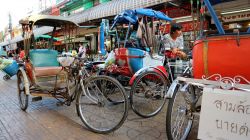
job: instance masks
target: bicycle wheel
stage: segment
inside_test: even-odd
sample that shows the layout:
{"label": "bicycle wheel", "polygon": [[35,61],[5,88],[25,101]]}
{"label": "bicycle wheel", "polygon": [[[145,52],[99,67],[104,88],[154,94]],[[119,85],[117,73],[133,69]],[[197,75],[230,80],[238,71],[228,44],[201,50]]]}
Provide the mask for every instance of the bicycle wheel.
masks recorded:
{"label": "bicycle wheel", "polygon": [[27,75],[23,75],[22,72],[18,72],[17,75],[17,82],[18,96],[20,108],[24,111],[27,109],[29,100],[29,95],[26,95],[26,89],[24,85],[25,85],[24,82],[24,76],[25,76]]}
{"label": "bicycle wheel", "polygon": [[6,74],[7,75],[3,76],[3,80],[7,81],[8,80],[10,79],[10,76]]}
{"label": "bicycle wheel", "polygon": [[92,131],[98,133],[108,133],[113,131],[117,129],[122,125],[125,120],[127,116],[128,110],[128,100],[124,89],[118,81],[113,78],[103,75],[95,77],[91,77],[85,81],[84,85],[84,89],[82,88],[83,92],[80,92],[77,97],[77,106],[80,117],[83,123]]}
{"label": "bicycle wheel", "polygon": [[[182,93],[179,91],[180,87],[178,84],[174,92],[173,96],[169,101],[167,112],[166,121],[166,128],[167,136],[169,140],[186,140],[191,130],[193,122],[193,115],[189,108],[189,104],[186,102],[186,98],[188,98],[193,95],[188,92]],[[185,97],[181,94],[186,94],[186,97]]]}
{"label": "bicycle wheel", "polygon": [[134,112],[138,115],[142,117],[146,118],[154,116],[160,112],[164,105],[166,101],[166,98],[164,97],[169,85],[166,79],[160,74],[156,72],[152,71],[147,71],[137,77],[131,89],[130,94],[130,98],[131,106]]}

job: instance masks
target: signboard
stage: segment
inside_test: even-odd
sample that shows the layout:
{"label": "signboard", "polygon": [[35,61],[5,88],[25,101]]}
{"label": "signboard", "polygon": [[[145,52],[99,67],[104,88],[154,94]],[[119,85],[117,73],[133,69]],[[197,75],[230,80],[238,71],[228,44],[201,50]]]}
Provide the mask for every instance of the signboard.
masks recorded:
{"label": "signboard", "polygon": [[[187,22],[178,23],[184,28],[182,28],[182,32],[198,31],[200,30],[200,22],[195,22],[194,25],[192,21],[189,21]],[[168,24],[164,27],[163,25],[161,28],[161,30],[165,33],[170,33],[170,24]],[[204,21],[203,25],[203,29],[208,29],[208,22],[206,21]]]}
{"label": "signboard", "polygon": [[248,92],[233,90],[214,89],[210,88],[204,88],[202,100],[199,128],[198,135],[198,139],[213,140],[250,140],[250,93]]}
{"label": "signboard", "polygon": [[172,18],[180,17],[184,16],[188,16],[191,15],[191,6],[192,5],[188,4],[182,7],[175,7],[167,8],[162,10],[160,10],[168,16]]}
{"label": "signboard", "polygon": [[222,17],[222,21],[225,22],[233,22],[238,21],[249,20],[250,18],[250,10],[249,12],[245,12],[233,14],[223,15]]}

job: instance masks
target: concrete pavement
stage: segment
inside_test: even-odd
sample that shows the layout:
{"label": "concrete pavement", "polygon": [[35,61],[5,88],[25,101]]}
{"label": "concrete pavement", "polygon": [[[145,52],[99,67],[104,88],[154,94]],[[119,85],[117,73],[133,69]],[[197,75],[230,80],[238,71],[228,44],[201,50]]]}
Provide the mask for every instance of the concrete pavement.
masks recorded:
{"label": "concrete pavement", "polygon": [[[165,120],[166,112],[166,104],[161,113],[154,117],[148,119],[144,119],[138,116],[129,108],[129,112],[128,117],[123,126],[114,132],[106,135],[94,133],[86,129],[78,116],[77,116],[74,103],[70,106],[56,106],[57,101],[52,98],[46,98],[41,101],[35,102],[30,102],[27,112],[22,111],[19,107],[17,95],[16,81],[16,77],[12,77],[12,79],[8,81],[2,81],[3,73],[0,72],[0,140],[53,140],[57,139],[64,140],[81,140],[79,139],[104,140],[163,140],[167,139],[166,136]],[[195,139],[197,134],[194,130],[191,135],[192,137],[189,139]],[[197,124],[194,126],[197,127]]]}

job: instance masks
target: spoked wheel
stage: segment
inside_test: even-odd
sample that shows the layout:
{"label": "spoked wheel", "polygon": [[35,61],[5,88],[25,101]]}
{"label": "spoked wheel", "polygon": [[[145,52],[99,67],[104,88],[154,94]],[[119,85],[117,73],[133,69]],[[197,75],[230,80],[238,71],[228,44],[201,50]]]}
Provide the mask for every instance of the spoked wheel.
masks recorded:
{"label": "spoked wheel", "polygon": [[148,71],[138,76],[133,85],[130,92],[130,98],[131,106],[134,112],[138,115],[142,117],[146,118],[154,116],[160,112],[164,105],[166,101],[166,98],[164,97],[169,85],[166,79],[160,74],[156,72],[152,71]]}
{"label": "spoked wheel", "polygon": [[85,82],[83,92],[80,92],[77,97],[77,106],[80,117],[84,124],[92,131],[98,133],[108,133],[113,131],[117,129],[122,125],[125,120],[127,116],[128,106],[128,102],[126,94],[124,89],[118,81],[113,78],[106,76],[100,75],[100,76],[88,78]]}
{"label": "spoked wheel", "polygon": [[[167,136],[169,140],[183,140],[187,139],[192,127],[194,117],[192,112],[189,108],[191,107],[190,106],[185,99],[190,98],[192,95],[189,91],[182,93],[179,91],[180,87],[178,84],[174,92],[173,96],[169,101],[167,112],[166,121],[166,128]],[[187,95],[184,98],[183,94]]]}
{"label": "spoked wheel", "polygon": [[7,81],[8,79],[9,81],[10,77],[9,75],[5,75],[4,77],[3,75],[3,80]]}
{"label": "spoked wheel", "polygon": [[18,72],[17,75],[17,80],[18,96],[20,108],[24,111],[26,110],[28,106],[29,96],[30,95],[26,95],[26,89],[24,85],[25,84],[24,81],[24,74],[23,76],[22,72]]}

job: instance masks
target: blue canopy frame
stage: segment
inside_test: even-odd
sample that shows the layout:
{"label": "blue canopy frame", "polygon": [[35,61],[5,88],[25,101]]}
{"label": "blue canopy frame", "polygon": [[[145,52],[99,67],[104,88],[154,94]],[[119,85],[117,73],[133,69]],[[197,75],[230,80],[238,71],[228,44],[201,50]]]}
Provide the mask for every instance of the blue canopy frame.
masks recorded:
{"label": "blue canopy frame", "polygon": [[[163,13],[159,11],[156,11],[151,9],[139,8],[140,9],[130,10],[126,10],[119,14],[114,18],[114,23],[112,25],[111,30],[115,27],[117,23],[122,23],[129,24],[129,27],[126,35],[125,42],[127,41],[129,30],[130,32],[130,27],[131,23],[133,25],[138,23],[138,18],[141,16],[145,16],[154,18],[167,21],[172,21],[172,18],[169,17]],[[100,32],[100,48],[101,54],[105,54],[104,43],[105,38],[104,33],[105,33],[104,28],[104,23],[101,23]],[[126,46],[126,42],[125,44],[124,48]]]}
{"label": "blue canopy frame", "polygon": [[114,26],[118,23],[127,23],[136,24],[138,20],[139,16],[146,16],[151,17],[162,20],[168,21],[172,21],[172,18],[169,17],[163,13],[159,11],[156,11],[151,9],[139,8],[140,9],[130,10],[126,10],[120,14],[119,14],[114,18],[114,22],[111,28],[111,29],[115,27]]}

